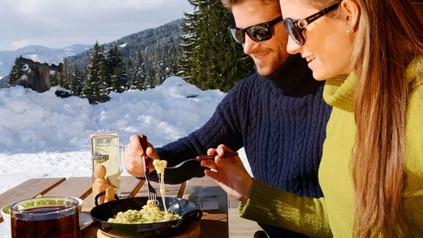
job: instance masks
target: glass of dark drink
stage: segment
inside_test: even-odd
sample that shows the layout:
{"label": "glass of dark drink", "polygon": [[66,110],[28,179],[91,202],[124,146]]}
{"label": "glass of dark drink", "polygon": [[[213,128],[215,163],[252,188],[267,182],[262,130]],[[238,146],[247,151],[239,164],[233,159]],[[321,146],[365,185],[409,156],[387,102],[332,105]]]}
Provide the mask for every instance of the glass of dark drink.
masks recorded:
{"label": "glass of dark drink", "polygon": [[12,238],[48,238],[52,237],[59,238],[80,238],[79,216],[78,207],[78,201],[71,197],[43,197],[24,200],[13,204],[11,208],[11,226]]}

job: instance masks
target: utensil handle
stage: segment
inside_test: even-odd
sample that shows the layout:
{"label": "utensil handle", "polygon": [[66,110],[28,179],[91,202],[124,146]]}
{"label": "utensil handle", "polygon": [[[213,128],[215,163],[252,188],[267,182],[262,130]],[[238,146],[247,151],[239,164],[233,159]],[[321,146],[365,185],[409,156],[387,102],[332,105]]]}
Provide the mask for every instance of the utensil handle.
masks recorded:
{"label": "utensil handle", "polygon": [[147,192],[149,198],[150,196],[150,187],[149,170],[149,165],[148,160],[147,162],[148,157],[146,153],[147,145],[147,137],[144,135],[140,135],[142,136],[139,136],[141,148],[143,149],[143,153],[141,156],[142,161],[144,166],[144,174],[148,187]]}
{"label": "utensil handle", "polygon": [[[215,155],[211,156],[207,155],[200,155],[195,158],[198,161],[205,160],[214,159],[215,157]],[[225,152],[224,157],[233,157],[238,156],[238,153],[236,152]]]}
{"label": "utensil handle", "polygon": [[144,170],[145,176],[147,179],[149,172],[149,165],[146,160],[147,160],[148,156],[146,155],[147,143],[147,137],[145,135],[141,135],[140,137],[139,135],[140,144],[143,151],[143,155],[142,153],[141,158],[144,166]]}
{"label": "utensil handle", "polygon": [[200,155],[196,157],[195,160],[199,161],[206,160],[214,159],[214,156],[202,155]]}

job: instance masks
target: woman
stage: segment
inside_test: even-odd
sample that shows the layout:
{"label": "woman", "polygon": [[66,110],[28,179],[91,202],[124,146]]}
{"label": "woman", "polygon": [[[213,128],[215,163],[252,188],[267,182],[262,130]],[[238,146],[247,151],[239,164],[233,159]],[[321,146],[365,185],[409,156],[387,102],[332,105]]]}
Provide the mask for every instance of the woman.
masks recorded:
{"label": "woman", "polygon": [[[238,159],[222,159],[227,148],[221,147],[208,152],[218,154],[215,163],[203,162],[204,166],[214,169],[206,172],[219,182],[224,189],[242,201],[240,209],[241,216],[270,223],[315,236],[354,237],[423,237],[423,126],[420,121],[423,116],[423,26],[407,0],[280,0],[284,23],[290,35],[287,47],[288,53],[299,54],[306,58],[316,80],[326,80],[324,95],[325,101],[334,107],[327,128],[327,136],[323,150],[323,156],[319,171],[319,179],[324,195],[322,199],[310,199],[298,197],[286,192],[267,187],[257,181],[246,178],[241,166],[234,168],[235,164],[228,164]],[[225,173],[231,168],[231,173]]]}

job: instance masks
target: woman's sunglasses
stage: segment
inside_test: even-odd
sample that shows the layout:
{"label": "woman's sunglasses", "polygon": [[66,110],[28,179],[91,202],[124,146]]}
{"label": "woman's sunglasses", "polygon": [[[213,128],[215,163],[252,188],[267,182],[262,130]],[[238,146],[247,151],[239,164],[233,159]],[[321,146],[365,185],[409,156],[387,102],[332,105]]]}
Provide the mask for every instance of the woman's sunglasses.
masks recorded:
{"label": "woman's sunglasses", "polygon": [[268,40],[272,37],[272,34],[271,27],[277,23],[283,20],[281,15],[278,17],[271,21],[259,24],[242,29],[234,27],[229,27],[228,29],[230,33],[236,42],[240,44],[244,44],[245,42],[245,34],[247,34],[252,40],[256,42],[260,42]]}
{"label": "woman's sunglasses", "polygon": [[335,4],[316,13],[308,17],[301,19],[295,20],[294,22],[291,18],[287,18],[283,19],[285,27],[291,37],[297,44],[301,46],[305,44],[305,39],[302,33],[305,28],[311,23],[321,17],[334,10],[339,6],[341,2],[339,2]]}

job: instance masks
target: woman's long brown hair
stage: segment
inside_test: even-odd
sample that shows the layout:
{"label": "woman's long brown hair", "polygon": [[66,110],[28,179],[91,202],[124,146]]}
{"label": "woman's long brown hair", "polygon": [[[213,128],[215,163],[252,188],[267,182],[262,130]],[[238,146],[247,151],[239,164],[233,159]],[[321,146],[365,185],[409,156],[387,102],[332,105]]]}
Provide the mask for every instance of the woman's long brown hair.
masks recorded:
{"label": "woman's long brown hair", "polygon": [[[356,39],[354,43],[353,56],[354,67],[357,78],[357,85],[355,93],[355,117],[357,129],[356,140],[351,165],[355,192],[354,223],[354,237],[406,237],[408,232],[403,206],[402,194],[405,183],[404,170],[406,153],[405,144],[407,101],[409,93],[409,86],[406,77],[406,68],[416,56],[423,56],[423,25],[407,0],[353,0],[360,8],[360,15],[355,29]],[[320,1],[310,0],[309,4],[314,5],[319,4],[321,9],[333,4],[334,0],[324,0]]]}
{"label": "woman's long brown hair", "polygon": [[357,75],[357,86],[355,94],[355,116],[357,128],[356,141],[353,158],[351,163],[355,188],[355,206],[354,210],[355,232],[357,237],[406,237],[408,232],[404,213],[402,196],[405,183],[404,170],[406,153],[405,140],[407,103],[409,92],[409,83],[406,78],[406,68],[416,56],[423,56],[423,26],[407,0],[356,0],[361,9],[354,52],[356,63],[355,68]]}

